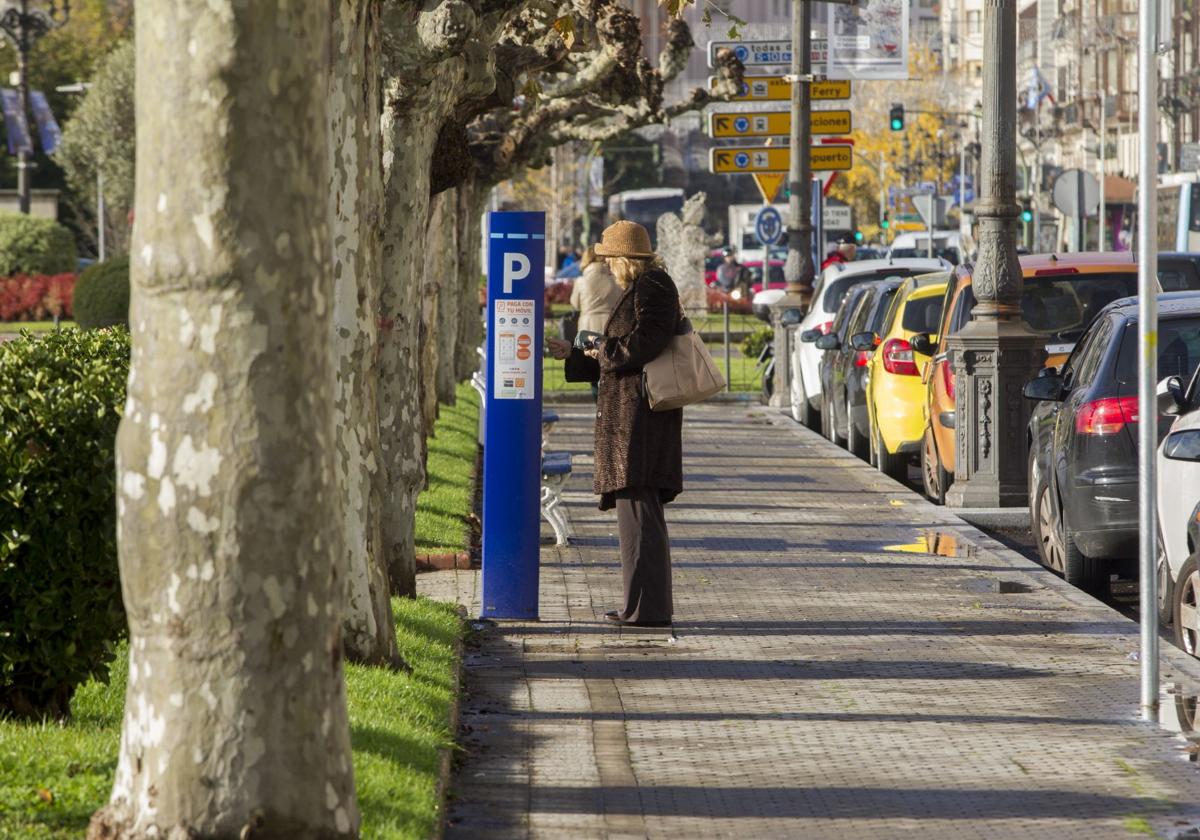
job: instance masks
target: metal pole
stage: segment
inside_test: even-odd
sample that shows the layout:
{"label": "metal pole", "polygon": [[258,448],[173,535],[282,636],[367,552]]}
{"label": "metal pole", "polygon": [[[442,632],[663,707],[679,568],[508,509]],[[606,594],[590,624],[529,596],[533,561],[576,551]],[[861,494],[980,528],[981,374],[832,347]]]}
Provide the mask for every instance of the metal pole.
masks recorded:
{"label": "metal pole", "polygon": [[793,0],[791,73],[795,80],[792,85],[789,181],[789,253],[785,269],[788,295],[800,295],[806,302],[811,293],[813,282],[813,255],[811,249],[810,141],[811,21],[811,9],[809,0]]}
{"label": "metal pole", "polygon": [[730,338],[730,319],[728,299],[724,299],[722,304],[723,308],[723,327],[725,366],[726,380],[726,391],[731,391],[731,386],[732,378]]}
{"label": "metal pole", "polygon": [[104,262],[106,258],[106,213],[104,195],[103,174],[98,169],[97,178],[97,188],[98,192],[97,205],[98,231],[98,258],[100,262]]}
{"label": "metal pole", "polygon": [[20,121],[26,124],[26,142],[18,150],[18,192],[20,213],[27,214],[31,212],[30,149],[28,144],[32,144],[32,137],[28,129],[29,99],[28,76],[28,62],[29,42],[26,22],[28,18],[28,0],[20,0],[20,21],[17,47],[18,61],[18,94],[20,113]]}
{"label": "metal pole", "polygon": [[1158,125],[1158,84],[1156,50],[1158,0],[1143,0],[1139,7],[1139,52],[1138,69],[1140,98],[1138,118],[1139,136],[1138,225],[1139,305],[1139,411],[1138,436],[1139,507],[1141,712],[1144,720],[1157,721],[1159,689],[1156,574],[1157,552],[1155,456],[1157,445],[1157,307],[1156,290],[1157,252],[1156,185]]}
{"label": "metal pole", "polygon": [[1105,223],[1106,201],[1105,168],[1106,119],[1107,81],[1102,89],[1100,100],[1100,107],[1099,130],[1100,136],[1098,153],[1099,175],[1098,245],[1098,251],[1110,250],[1105,246]]}
{"label": "metal pole", "polygon": [[1041,253],[1040,242],[1040,198],[1042,178],[1042,156],[1040,126],[1040,102],[1034,112],[1035,130],[1035,170],[1031,179],[1031,189],[1033,216],[1033,241],[1030,249],[1032,253]]}
{"label": "metal pole", "polygon": [[1077,204],[1076,225],[1076,250],[1082,252],[1087,249],[1086,234],[1086,209],[1084,205],[1085,194],[1084,185],[1084,174],[1086,170],[1080,166],[1075,175],[1076,185],[1076,200]]}
{"label": "metal pole", "polygon": [[884,156],[882,151],[878,154],[879,162],[877,172],[879,179],[879,218],[881,226],[880,236],[883,243],[887,245],[888,237],[888,231],[882,228],[882,223],[886,210],[886,190],[884,176]]}

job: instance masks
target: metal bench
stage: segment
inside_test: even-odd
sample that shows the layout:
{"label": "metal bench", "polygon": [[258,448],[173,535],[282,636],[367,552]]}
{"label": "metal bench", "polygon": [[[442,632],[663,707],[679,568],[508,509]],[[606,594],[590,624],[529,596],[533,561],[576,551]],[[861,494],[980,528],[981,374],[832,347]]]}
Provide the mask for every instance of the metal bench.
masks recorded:
{"label": "metal bench", "polygon": [[560,509],[562,490],[572,471],[571,454],[564,452],[550,452],[543,455],[541,466],[541,513],[554,531],[557,545],[563,546],[569,544],[569,525],[565,512]]}

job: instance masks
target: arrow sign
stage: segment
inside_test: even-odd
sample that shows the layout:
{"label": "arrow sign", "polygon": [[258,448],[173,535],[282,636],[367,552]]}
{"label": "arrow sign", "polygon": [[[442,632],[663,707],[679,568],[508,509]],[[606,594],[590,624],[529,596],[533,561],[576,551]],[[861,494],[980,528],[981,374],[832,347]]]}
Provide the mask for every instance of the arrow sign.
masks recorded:
{"label": "arrow sign", "polygon": [[[712,40],[708,42],[708,65],[711,69],[716,66],[716,57],[719,50],[729,48],[745,67],[758,66],[790,65],[792,54],[791,41],[786,39],[769,40]],[[827,38],[817,37],[812,39],[810,48],[811,62],[814,66],[823,66],[827,58]]]}
{"label": "arrow sign", "polygon": [[[789,171],[790,157],[789,148],[785,146],[778,147],[762,146],[761,147],[721,148],[710,149],[710,171],[715,174],[749,174],[767,172],[785,173]],[[812,171],[846,171],[852,168],[852,147],[847,144],[810,147],[810,163]]]}
{"label": "arrow sign", "polygon": [[[779,76],[766,76],[756,77],[746,76],[740,93],[728,101],[787,101],[791,99],[792,84]],[[848,100],[851,96],[851,84],[850,80],[838,81],[828,81],[810,82],[810,97],[814,101]],[[709,76],[709,90],[715,90],[719,81],[717,76]]]}
{"label": "arrow sign", "polygon": [[[790,133],[791,119],[790,112],[751,113],[721,112],[710,114],[708,133],[713,138],[785,136]],[[835,135],[848,134],[852,129],[852,119],[850,110],[811,111],[810,120],[810,130],[813,135]]]}

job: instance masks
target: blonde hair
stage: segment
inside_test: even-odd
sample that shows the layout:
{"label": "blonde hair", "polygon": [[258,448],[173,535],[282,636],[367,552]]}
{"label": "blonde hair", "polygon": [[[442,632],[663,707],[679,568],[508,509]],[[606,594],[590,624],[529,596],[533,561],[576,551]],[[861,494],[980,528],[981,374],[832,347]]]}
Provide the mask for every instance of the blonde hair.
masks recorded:
{"label": "blonde hair", "polygon": [[607,260],[609,268],[620,288],[626,288],[638,277],[652,268],[663,268],[663,263],[660,257],[655,256],[648,258],[620,257],[608,257]]}
{"label": "blonde hair", "polygon": [[596,253],[594,246],[589,246],[583,253],[580,259],[580,268],[583,269],[596,262],[599,258]]}

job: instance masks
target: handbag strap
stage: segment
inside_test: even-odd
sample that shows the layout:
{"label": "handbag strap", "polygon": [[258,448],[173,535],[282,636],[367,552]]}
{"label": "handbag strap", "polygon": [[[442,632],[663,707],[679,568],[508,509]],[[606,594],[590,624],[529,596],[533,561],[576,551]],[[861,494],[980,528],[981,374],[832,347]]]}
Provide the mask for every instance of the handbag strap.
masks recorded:
{"label": "handbag strap", "polygon": [[674,335],[679,336],[688,335],[694,331],[693,326],[689,319],[686,315],[681,305],[680,305],[676,327]]}

